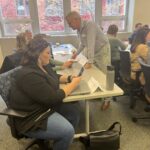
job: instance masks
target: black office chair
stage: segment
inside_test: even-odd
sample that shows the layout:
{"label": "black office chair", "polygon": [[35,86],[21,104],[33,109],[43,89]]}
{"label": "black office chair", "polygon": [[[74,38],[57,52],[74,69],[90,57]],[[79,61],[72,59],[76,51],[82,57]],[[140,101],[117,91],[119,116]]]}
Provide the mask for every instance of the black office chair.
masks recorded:
{"label": "black office chair", "polygon": [[117,61],[111,61],[112,66],[114,66],[115,74],[115,82],[118,86],[122,84],[122,80],[120,76],[120,60],[115,60]]}
{"label": "black office chair", "polygon": [[[142,69],[140,70],[143,72],[145,80],[144,90],[145,94],[147,94],[148,97],[150,97],[150,77],[149,79],[150,73],[150,65],[146,64],[142,59],[143,58],[138,58],[138,60],[140,64]],[[150,119],[150,116],[136,116],[138,117],[134,117],[131,119],[135,122],[137,122],[138,119]]]}
{"label": "black office chair", "polygon": [[131,79],[131,70],[130,53],[128,51],[120,50],[120,75],[122,79],[123,83],[123,85],[121,87],[124,91],[125,94],[123,95],[129,95],[130,99],[130,108],[133,109],[135,107],[136,103],[136,99],[137,99],[136,97],[140,96],[142,94],[142,90],[141,86],[139,82],[139,76],[141,72],[141,71],[136,72],[136,80]]}
{"label": "black office chair", "polygon": [[[9,95],[11,84],[15,78],[14,79],[15,75],[15,73],[22,67],[18,67],[14,69],[0,75],[0,94],[5,103],[7,107],[0,112],[0,115],[4,115],[8,116],[7,122],[10,127],[12,136],[18,140],[25,137],[26,136],[22,135],[18,134],[18,133],[15,127],[14,118],[16,117],[23,118],[27,116],[28,114],[28,113],[20,111],[18,111],[14,110],[9,107]],[[27,150],[35,144],[37,144],[38,145],[40,149],[45,150],[47,149],[46,144],[43,143],[46,141],[38,139],[35,139],[24,149]]]}

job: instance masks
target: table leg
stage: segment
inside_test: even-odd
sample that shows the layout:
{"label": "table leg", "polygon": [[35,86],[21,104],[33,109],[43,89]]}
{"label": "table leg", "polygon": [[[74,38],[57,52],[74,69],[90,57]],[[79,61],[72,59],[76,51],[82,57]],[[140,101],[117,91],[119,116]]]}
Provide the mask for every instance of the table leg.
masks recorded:
{"label": "table leg", "polygon": [[85,124],[86,134],[89,134],[89,128],[90,124],[89,119],[89,101],[87,99],[85,102]]}

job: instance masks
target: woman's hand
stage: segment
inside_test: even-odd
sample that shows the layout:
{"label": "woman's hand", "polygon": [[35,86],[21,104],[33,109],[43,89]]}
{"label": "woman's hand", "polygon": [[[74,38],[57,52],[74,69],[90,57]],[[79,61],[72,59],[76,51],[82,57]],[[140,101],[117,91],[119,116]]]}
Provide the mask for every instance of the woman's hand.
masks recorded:
{"label": "woman's hand", "polygon": [[71,84],[72,82],[75,86],[79,84],[81,80],[82,77],[81,76],[77,77],[79,76],[72,76],[72,79]]}
{"label": "woman's hand", "polygon": [[79,77],[73,77],[71,83],[68,84],[64,87],[63,88],[64,91],[66,96],[67,96],[78,86],[80,82],[82,77],[81,76]]}
{"label": "woman's hand", "polygon": [[75,59],[77,57],[77,53],[75,52],[73,52],[73,54],[71,58],[71,59]]}

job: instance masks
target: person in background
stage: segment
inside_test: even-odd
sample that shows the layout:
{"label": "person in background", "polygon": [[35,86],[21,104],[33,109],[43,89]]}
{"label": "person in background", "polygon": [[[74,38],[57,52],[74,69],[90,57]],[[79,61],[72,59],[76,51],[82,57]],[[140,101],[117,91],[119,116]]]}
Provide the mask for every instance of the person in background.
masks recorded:
{"label": "person in background", "polygon": [[[150,41],[150,29],[146,28],[142,27],[144,28],[139,29],[137,33],[134,41],[131,47],[131,70],[132,70],[131,74],[131,78],[135,80],[136,80],[137,76],[136,72],[139,71],[140,71],[141,67],[138,61],[138,57],[141,57],[145,63],[150,63],[148,62],[149,52],[149,48],[147,44],[148,41]],[[145,107],[145,111],[150,111],[150,98],[149,96],[145,94],[145,97],[148,103],[149,104]],[[143,85],[145,84],[145,81],[143,73],[140,73],[139,78],[139,80],[142,86]]]}
{"label": "person in background", "polygon": [[[38,139],[53,140],[53,150],[68,150],[74,136],[74,131],[78,124],[80,115],[79,108],[79,103],[77,102],[63,103],[63,99],[69,95],[80,83],[81,77],[70,76],[64,75],[59,75],[54,72],[50,66],[48,66],[50,58],[50,50],[49,43],[42,39],[32,39],[28,44],[24,56],[22,60],[22,67],[16,74],[14,84],[11,88],[10,95],[10,108],[11,108],[29,113],[29,117],[28,115],[25,119],[15,118],[15,127],[18,133],[26,135],[26,136]],[[60,88],[58,83],[65,83],[64,87]]]}
{"label": "person in background", "polygon": [[[145,62],[146,64],[147,62],[147,60],[149,48],[147,44],[146,44],[150,39],[150,29],[142,28],[138,30],[136,34],[135,38],[131,46],[131,50],[130,48],[131,54],[130,58],[131,60],[131,77],[134,81],[135,79],[136,81],[137,75],[136,71],[137,72],[141,70],[141,67],[138,61],[138,57],[141,57]],[[139,76],[139,80],[142,85],[146,84],[145,83],[144,77],[142,73]]]}
{"label": "person in background", "polygon": [[128,41],[129,39],[129,44],[133,44],[132,43],[136,35],[137,31],[141,28],[142,28],[142,23],[138,23],[135,25],[135,29],[133,33],[129,36]]}
{"label": "person in background", "polygon": [[73,30],[77,30],[78,38],[79,36],[80,44],[78,50],[78,52],[73,54],[73,58],[75,58],[81,51],[86,58],[87,56],[88,62],[85,66],[85,68],[90,68],[92,63],[93,64],[96,65],[99,69],[105,73],[106,73],[106,66],[111,64],[111,60],[110,47],[109,42],[107,38],[101,30],[99,26],[95,23],[91,21],[86,21],[81,19],[81,17],[79,13],[75,11],[73,11],[67,14],[66,19],[69,25]]}
{"label": "person in background", "polygon": [[33,36],[32,37],[32,32],[29,30],[25,30],[25,33],[24,31],[27,43],[31,40]]}
{"label": "person in background", "polygon": [[144,26],[143,24],[143,28],[149,29],[149,25],[145,24]]}
{"label": "person in background", "polygon": [[107,35],[109,40],[111,52],[111,64],[114,66],[115,70],[115,83],[118,83],[119,85],[121,78],[119,73],[120,67],[120,54],[119,50],[122,49],[120,50],[124,50],[126,49],[126,45],[119,39],[117,37],[118,30],[118,26],[114,24],[113,24],[109,26],[107,31]]}
{"label": "person in background", "polygon": [[[52,46],[49,42],[49,45],[51,49],[51,55],[50,64],[52,67],[54,71],[60,70],[64,70],[63,69],[71,67],[72,63],[71,61],[62,62],[54,59],[52,48]],[[36,34],[34,37],[34,39],[43,39],[47,41],[48,43],[47,35],[45,34]]]}
{"label": "person in background", "polygon": [[23,55],[24,53],[24,52],[27,42],[26,38],[25,33],[21,33],[17,35],[16,38],[16,46],[15,53],[7,56],[5,57],[1,68],[0,70],[0,74],[8,71],[12,69],[14,69],[14,68],[19,66]]}
{"label": "person in background", "polygon": [[[68,13],[66,17],[67,22],[68,24],[73,30],[77,30],[77,32],[80,42],[79,46],[78,51],[73,54],[72,58],[76,58],[76,57],[80,52],[88,59],[88,63],[86,63],[84,67],[87,69],[91,68],[92,63],[93,64],[99,68],[102,72],[106,73],[107,68],[108,67],[106,66],[111,64],[111,57],[109,41],[100,28],[97,24],[91,21],[86,21],[81,19],[81,17],[79,13],[75,11],[71,11],[73,12]],[[105,100],[102,105],[101,109],[104,110],[105,110],[109,107],[110,103],[110,101],[109,100]]]}

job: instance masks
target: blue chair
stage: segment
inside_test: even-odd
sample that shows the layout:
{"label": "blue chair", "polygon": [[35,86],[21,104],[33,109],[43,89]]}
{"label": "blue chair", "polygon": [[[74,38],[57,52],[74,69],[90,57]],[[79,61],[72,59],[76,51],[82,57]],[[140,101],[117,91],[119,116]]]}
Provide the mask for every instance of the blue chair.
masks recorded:
{"label": "blue chair", "polygon": [[[18,67],[2,74],[0,74],[0,94],[5,103],[7,107],[1,111],[0,110],[0,115],[4,115],[8,116],[7,122],[10,127],[12,136],[18,140],[26,136],[22,135],[18,134],[18,133],[15,127],[14,118],[16,117],[23,118],[27,116],[28,114],[28,113],[20,111],[17,111],[10,108],[9,103],[9,95],[10,89],[12,85],[12,82],[15,81],[15,76],[16,72],[22,67]],[[46,141],[38,139],[35,139],[24,149],[27,150],[32,146],[35,144],[37,144],[41,150],[46,150],[48,149],[44,143]]]}

